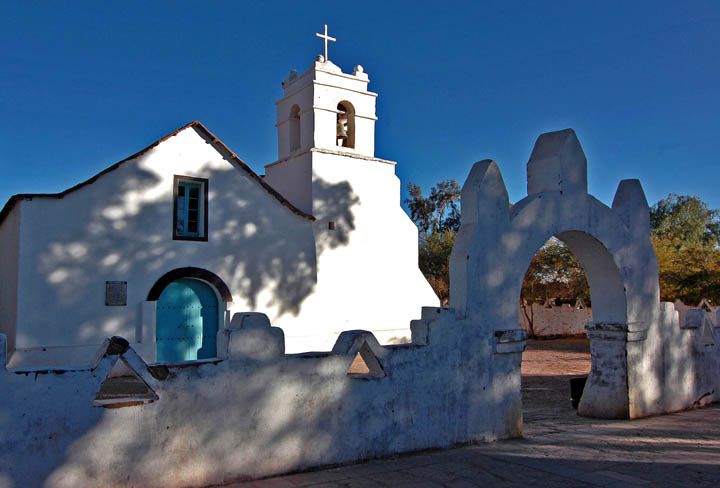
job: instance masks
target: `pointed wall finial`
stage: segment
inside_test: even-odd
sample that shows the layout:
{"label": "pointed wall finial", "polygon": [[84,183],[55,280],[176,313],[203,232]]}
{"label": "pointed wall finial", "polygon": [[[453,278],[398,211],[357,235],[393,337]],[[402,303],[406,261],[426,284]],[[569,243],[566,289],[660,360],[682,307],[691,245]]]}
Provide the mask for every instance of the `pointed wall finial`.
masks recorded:
{"label": "pointed wall finial", "polygon": [[612,203],[612,208],[631,230],[638,235],[645,234],[649,235],[651,231],[649,215],[649,207],[639,179],[625,179],[620,182]]}
{"label": "pointed wall finial", "polygon": [[474,164],[462,188],[461,197],[462,212],[461,217],[463,224],[476,222],[480,220],[503,213],[507,214],[509,209],[509,200],[506,187],[499,169],[495,161],[487,159]]}
{"label": "pointed wall finial", "polygon": [[527,183],[528,195],[549,191],[559,191],[567,193],[587,193],[587,161],[579,141],[573,129],[567,129],[559,131],[543,133],[538,137],[527,165]]}

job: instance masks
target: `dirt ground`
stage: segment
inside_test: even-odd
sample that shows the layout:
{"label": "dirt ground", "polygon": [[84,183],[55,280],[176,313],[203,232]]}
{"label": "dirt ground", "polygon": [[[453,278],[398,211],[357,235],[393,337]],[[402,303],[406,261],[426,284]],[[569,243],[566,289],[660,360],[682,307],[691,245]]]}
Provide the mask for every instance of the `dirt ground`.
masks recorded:
{"label": "dirt ground", "polygon": [[590,353],[589,340],[585,338],[565,338],[546,340],[529,340],[522,358],[522,386],[524,423],[528,424],[533,422],[561,418],[568,420],[576,419],[576,411],[572,408],[570,398],[570,378],[588,375],[590,368]]}

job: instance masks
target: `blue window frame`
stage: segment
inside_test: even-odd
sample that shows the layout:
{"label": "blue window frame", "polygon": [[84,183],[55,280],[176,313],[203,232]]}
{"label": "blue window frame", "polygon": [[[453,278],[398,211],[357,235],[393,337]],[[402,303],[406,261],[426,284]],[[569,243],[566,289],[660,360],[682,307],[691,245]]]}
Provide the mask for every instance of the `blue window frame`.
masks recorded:
{"label": "blue window frame", "polygon": [[174,207],[173,238],[177,240],[184,240],[207,241],[208,188],[208,180],[199,178],[176,175],[174,179]]}

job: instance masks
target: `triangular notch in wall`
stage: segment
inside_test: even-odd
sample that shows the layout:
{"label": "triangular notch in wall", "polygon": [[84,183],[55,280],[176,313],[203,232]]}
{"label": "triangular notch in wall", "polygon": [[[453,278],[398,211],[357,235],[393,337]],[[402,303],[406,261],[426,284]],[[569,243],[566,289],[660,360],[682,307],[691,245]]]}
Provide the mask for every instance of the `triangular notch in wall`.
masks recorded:
{"label": "triangular notch in wall", "polygon": [[348,376],[359,378],[375,378],[384,377],[385,373],[379,361],[367,343],[368,342],[364,342],[355,355],[351,364],[347,372]]}
{"label": "triangular notch in wall", "polygon": [[158,399],[157,395],[127,362],[121,358],[118,359],[106,378],[102,383],[93,403],[96,406],[101,406],[107,408],[119,408],[129,406],[134,406],[152,402]]}
{"label": "triangular notch in wall", "polygon": [[703,298],[698,305],[697,308],[701,309],[707,312],[712,312],[713,308],[711,303],[707,298]]}

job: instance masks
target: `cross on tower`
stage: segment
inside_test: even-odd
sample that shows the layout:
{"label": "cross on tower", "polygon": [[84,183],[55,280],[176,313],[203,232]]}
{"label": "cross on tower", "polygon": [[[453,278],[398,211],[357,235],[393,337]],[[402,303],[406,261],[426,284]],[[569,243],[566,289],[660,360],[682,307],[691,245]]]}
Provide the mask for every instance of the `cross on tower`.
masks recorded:
{"label": "cross on tower", "polygon": [[326,61],[329,61],[328,56],[328,41],[335,42],[336,42],[336,38],[335,38],[328,36],[328,27],[326,23],[324,26],[324,34],[316,33],[316,36],[320,38],[324,39],[324,57]]}

